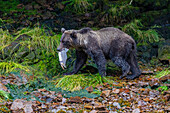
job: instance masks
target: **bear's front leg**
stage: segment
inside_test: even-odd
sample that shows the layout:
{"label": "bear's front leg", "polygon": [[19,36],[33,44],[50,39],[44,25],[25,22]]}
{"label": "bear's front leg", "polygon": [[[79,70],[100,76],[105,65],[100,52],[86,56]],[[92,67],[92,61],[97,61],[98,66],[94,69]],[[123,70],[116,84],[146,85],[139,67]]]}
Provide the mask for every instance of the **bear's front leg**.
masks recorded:
{"label": "bear's front leg", "polygon": [[69,73],[64,74],[66,75],[70,75],[78,73],[78,72],[83,66],[86,62],[87,60],[87,54],[83,51],[76,50],[76,59],[73,71]]}
{"label": "bear's front leg", "polygon": [[76,59],[74,67],[74,70],[73,70],[75,74],[78,73],[78,72],[83,66],[86,62],[87,60],[87,54],[83,51],[76,50]]}
{"label": "bear's front leg", "polygon": [[102,77],[105,76],[106,76],[106,60],[104,55],[102,51],[103,50],[94,50],[90,51],[87,51],[87,52],[95,62],[95,63],[97,66],[99,73]]}

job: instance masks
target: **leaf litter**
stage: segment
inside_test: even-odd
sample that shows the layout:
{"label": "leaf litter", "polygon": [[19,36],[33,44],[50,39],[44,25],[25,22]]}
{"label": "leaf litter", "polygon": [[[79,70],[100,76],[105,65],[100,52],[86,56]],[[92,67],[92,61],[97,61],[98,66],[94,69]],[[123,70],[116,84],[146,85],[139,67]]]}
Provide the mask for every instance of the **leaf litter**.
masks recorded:
{"label": "leaf litter", "polygon": [[[169,98],[170,100],[169,79],[169,74],[163,77],[156,78],[152,75],[141,75],[140,78],[134,79],[136,80],[117,79],[117,76],[114,77],[114,82],[110,83],[105,82],[101,83],[98,80],[98,84],[90,84],[89,87],[86,87],[80,84],[81,88],[75,91],[67,91],[60,88],[55,87],[55,82],[48,80],[44,81],[50,81],[45,84],[42,79],[30,80],[31,78],[23,74],[19,77],[15,74],[9,74],[8,76],[2,75],[0,77],[1,90],[2,90],[8,94],[10,93],[13,98],[6,98],[1,92],[0,99],[0,112],[23,112],[27,113],[40,112],[51,112],[58,113],[65,112],[96,113],[107,113],[130,112],[134,113],[147,112],[158,112],[163,113],[170,112],[170,103]],[[66,76],[67,79],[71,76]],[[75,78],[79,76],[75,75]]]}

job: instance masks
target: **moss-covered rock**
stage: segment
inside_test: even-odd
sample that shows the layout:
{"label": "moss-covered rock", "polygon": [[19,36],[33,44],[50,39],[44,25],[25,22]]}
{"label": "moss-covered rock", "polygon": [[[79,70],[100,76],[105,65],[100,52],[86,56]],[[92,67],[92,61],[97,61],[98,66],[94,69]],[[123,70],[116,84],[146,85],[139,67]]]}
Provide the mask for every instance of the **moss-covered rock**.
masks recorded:
{"label": "moss-covered rock", "polygon": [[167,45],[164,45],[160,47],[158,51],[158,55],[159,59],[164,60],[170,60],[170,44],[169,46],[170,42],[170,40],[166,40],[167,44],[168,42],[169,44]]}

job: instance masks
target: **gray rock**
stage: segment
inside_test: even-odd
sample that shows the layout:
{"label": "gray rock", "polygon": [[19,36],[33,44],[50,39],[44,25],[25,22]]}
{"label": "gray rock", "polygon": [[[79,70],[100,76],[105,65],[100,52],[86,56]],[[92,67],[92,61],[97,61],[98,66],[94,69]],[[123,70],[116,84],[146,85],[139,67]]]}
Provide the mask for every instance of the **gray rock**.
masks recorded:
{"label": "gray rock", "polygon": [[27,101],[23,99],[16,99],[12,104],[10,109],[14,111],[17,111],[23,109],[25,113],[32,113],[33,112],[33,108],[32,107],[33,103],[31,101]]}
{"label": "gray rock", "polygon": [[140,113],[140,110],[141,109],[137,108],[133,110],[132,113]]}
{"label": "gray rock", "polygon": [[121,107],[119,103],[118,102],[114,102],[113,105],[114,106],[118,108],[119,109],[121,109]]}

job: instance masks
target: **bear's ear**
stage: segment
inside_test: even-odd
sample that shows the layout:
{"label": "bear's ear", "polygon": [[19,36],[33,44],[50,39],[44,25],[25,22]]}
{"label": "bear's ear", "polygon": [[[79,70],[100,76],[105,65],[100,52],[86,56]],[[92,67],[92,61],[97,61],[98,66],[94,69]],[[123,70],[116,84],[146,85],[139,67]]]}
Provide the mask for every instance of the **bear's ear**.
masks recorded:
{"label": "bear's ear", "polygon": [[65,28],[61,28],[61,32],[64,33],[65,32]]}
{"label": "bear's ear", "polygon": [[74,31],[69,35],[73,38],[76,38],[77,37],[77,33],[78,32]]}

